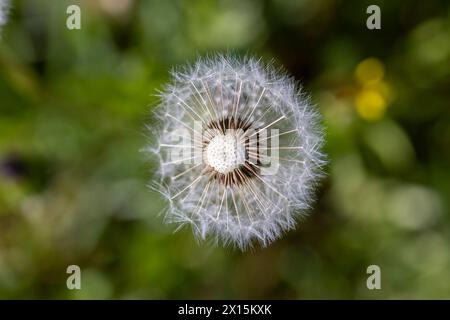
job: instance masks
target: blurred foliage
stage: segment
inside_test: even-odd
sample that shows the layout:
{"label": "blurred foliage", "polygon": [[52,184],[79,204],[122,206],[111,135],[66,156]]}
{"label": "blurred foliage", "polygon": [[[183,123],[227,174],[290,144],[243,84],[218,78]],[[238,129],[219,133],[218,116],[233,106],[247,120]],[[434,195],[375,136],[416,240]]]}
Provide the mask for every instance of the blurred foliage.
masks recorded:
{"label": "blurred foliage", "polygon": [[[235,0],[147,1],[14,0],[10,23],[5,27],[0,44],[0,298],[360,298],[450,298],[450,117],[450,24],[448,3],[441,1]],[[196,242],[187,228],[173,235],[173,226],[164,225],[159,214],[165,203],[145,187],[155,167],[138,151],[148,142],[143,125],[151,122],[150,111],[157,101],[154,95],[167,79],[170,68],[210,52],[226,50],[274,59],[305,85],[324,117],[330,163],[311,217],[268,248],[243,253]],[[366,289],[366,267],[372,263],[382,267],[382,291]],[[74,263],[82,268],[82,291],[66,289],[66,267]],[[82,30],[68,30],[65,26],[69,4],[79,4],[82,11]],[[378,4],[382,12],[382,30],[366,29],[367,5]]]}

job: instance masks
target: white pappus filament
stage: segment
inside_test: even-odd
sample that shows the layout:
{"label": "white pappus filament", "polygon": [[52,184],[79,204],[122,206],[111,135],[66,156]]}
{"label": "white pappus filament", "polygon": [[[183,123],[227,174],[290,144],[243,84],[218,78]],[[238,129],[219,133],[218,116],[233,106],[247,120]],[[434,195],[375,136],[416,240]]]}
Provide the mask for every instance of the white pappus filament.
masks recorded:
{"label": "white pappus filament", "polygon": [[151,185],[168,200],[165,220],[181,225],[191,225],[196,236],[201,239],[211,239],[224,244],[232,244],[244,251],[258,241],[264,247],[281,236],[284,231],[294,228],[299,217],[307,213],[313,199],[313,191],[322,173],[325,157],[322,152],[323,136],[320,129],[318,115],[294,80],[271,66],[249,56],[241,59],[225,55],[215,55],[172,72],[172,80],[160,94],[161,101],[155,112],[158,122],[150,128],[156,141],[146,149],[156,155],[160,163],[157,180]]}

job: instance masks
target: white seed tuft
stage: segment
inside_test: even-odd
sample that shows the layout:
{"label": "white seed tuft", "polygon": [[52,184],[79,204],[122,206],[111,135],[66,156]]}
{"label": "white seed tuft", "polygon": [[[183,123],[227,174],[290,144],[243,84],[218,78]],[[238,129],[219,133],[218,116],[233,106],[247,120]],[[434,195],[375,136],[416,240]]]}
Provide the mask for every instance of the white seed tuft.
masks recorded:
{"label": "white seed tuft", "polygon": [[226,55],[217,55],[211,58],[200,59],[195,63],[172,72],[172,81],[160,94],[161,101],[155,113],[158,120],[156,126],[150,129],[156,141],[146,149],[158,158],[160,165],[155,189],[161,193],[168,201],[166,220],[181,225],[191,225],[196,236],[202,239],[209,238],[225,244],[232,244],[244,251],[256,241],[265,246],[281,236],[284,231],[294,228],[299,217],[305,215],[313,200],[313,191],[322,173],[325,157],[321,151],[323,140],[317,112],[292,78],[286,76],[269,64],[265,64],[254,58],[239,59]]}

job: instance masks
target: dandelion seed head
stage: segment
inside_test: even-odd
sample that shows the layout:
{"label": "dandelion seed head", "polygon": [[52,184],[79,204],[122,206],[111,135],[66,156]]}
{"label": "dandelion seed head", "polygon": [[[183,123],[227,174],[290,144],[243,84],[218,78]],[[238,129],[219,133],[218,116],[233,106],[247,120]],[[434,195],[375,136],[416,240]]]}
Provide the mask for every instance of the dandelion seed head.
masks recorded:
{"label": "dandelion seed head", "polygon": [[218,243],[231,244],[244,251],[258,241],[262,246],[266,246],[290,229],[294,228],[300,217],[306,214],[314,199],[314,189],[322,175],[322,168],[326,161],[322,151],[323,135],[319,127],[319,117],[307,96],[294,80],[271,65],[250,57],[240,59],[227,55],[216,55],[172,71],[172,80],[160,94],[160,104],[156,109],[157,124],[150,129],[156,140],[148,149],[159,161],[157,189],[167,200],[166,221],[191,226],[195,235],[200,239],[211,239]]}

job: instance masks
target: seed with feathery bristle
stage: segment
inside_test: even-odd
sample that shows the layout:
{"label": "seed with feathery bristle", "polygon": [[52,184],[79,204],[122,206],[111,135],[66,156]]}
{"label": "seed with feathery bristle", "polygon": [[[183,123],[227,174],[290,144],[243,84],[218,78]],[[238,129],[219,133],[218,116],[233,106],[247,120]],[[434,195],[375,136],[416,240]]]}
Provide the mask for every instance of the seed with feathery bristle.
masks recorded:
{"label": "seed with feathery bristle", "polygon": [[284,231],[294,228],[297,218],[305,214],[312,202],[314,188],[321,174],[325,159],[321,151],[323,137],[318,127],[318,114],[293,80],[282,74],[271,65],[252,58],[239,59],[224,55],[219,55],[206,59],[200,59],[195,63],[172,73],[173,79],[160,94],[161,102],[156,111],[159,127],[151,129],[158,141],[147,149],[159,158],[160,163],[159,178],[153,185],[168,201],[166,220],[182,225],[190,224],[195,234],[202,239],[208,238],[232,244],[244,250],[256,241],[265,246],[281,236]]}

